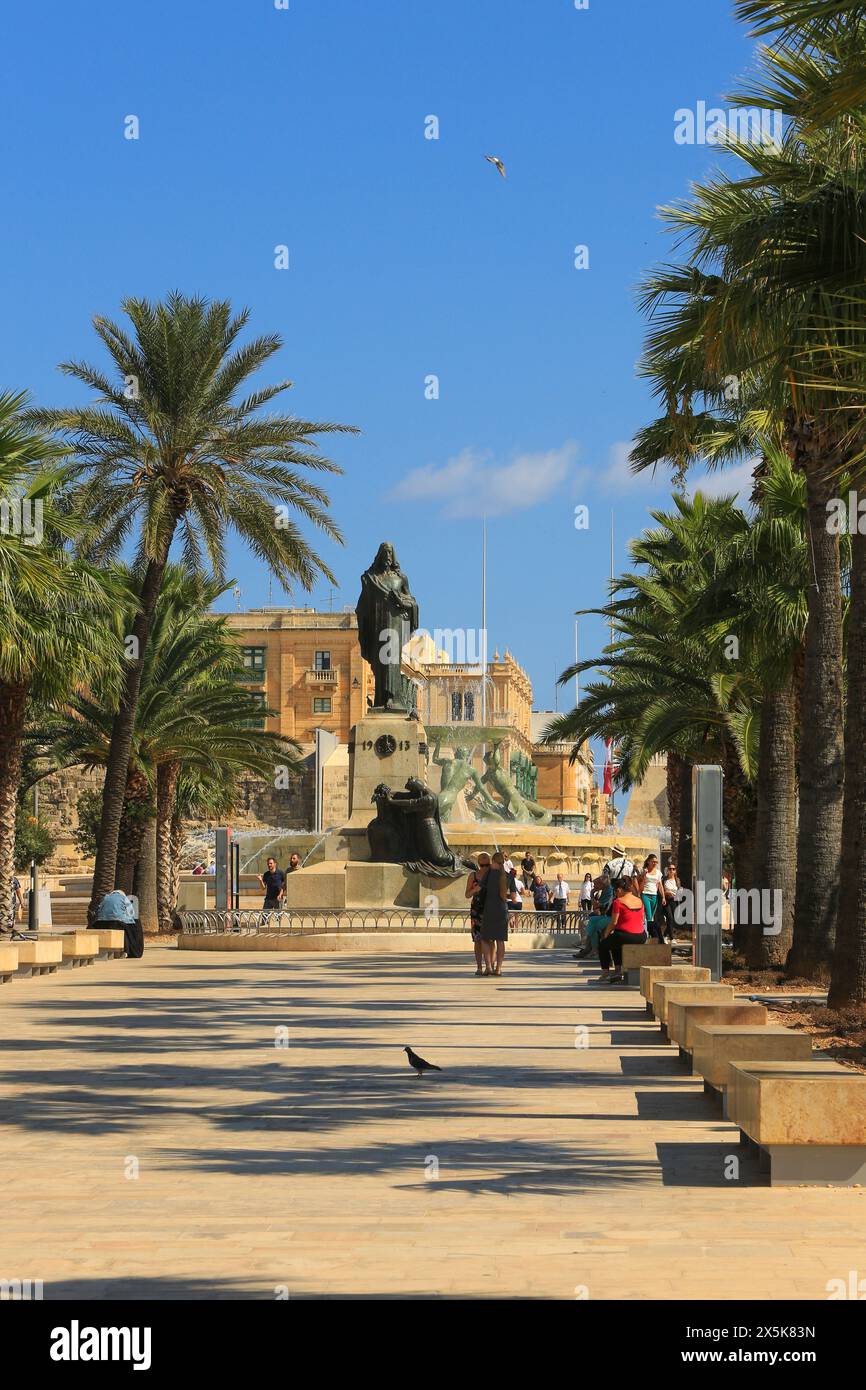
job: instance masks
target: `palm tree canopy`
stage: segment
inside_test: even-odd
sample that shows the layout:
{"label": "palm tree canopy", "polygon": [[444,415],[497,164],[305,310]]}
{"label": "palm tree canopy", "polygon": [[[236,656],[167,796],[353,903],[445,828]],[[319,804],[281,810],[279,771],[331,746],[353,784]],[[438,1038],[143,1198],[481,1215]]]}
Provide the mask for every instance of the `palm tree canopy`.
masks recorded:
{"label": "palm tree canopy", "polygon": [[236,530],[286,589],[296,582],[309,589],[321,575],[331,579],[331,571],[303,537],[297,519],[305,519],[339,542],[340,532],[328,513],[328,495],[308,474],[341,470],[320,452],[314,435],[351,431],[347,426],[298,419],[262,409],[292,386],[289,381],[253,388],[248,382],[283,345],[274,333],[237,343],[250,315],[246,309],[234,315],[228,302],[186,297],[175,291],[162,303],[131,297],[122,304],[129,328],[98,315],[92,324],[111,361],[109,371],[82,361],[65,362],[60,369],[98,394],[94,404],[76,408],[30,410],[29,419],[39,427],[59,431],[69,441],[76,467],[78,513],[89,521],[82,548],[93,561],[114,557],[134,535],[140,560],[159,558],[178,530],[188,570],[224,575],[226,529]]}
{"label": "palm tree canopy", "polygon": [[131,595],[116,575],[98,572],[70,555],[66,543],[80,530],[62,502],[69,472],[64,466],[65,451],[25,422],[26,398],[22,393],[0,393],[0,682],[29,687],[35,696],[58,695],[98,676],[117,683],[122,647],[97,620],[126,610]]}

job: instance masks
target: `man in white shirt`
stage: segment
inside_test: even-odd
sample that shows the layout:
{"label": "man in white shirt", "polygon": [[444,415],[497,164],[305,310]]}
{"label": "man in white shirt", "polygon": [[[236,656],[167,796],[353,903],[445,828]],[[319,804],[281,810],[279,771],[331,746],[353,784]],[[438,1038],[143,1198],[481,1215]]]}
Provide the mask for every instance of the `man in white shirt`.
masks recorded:
{"label": "man in white shirt", "polygon": [[558,871],[552,891],[552,905],[558,915],[558,925],[562,924],[568,905],[569,885],[563,878],[562,873]]}

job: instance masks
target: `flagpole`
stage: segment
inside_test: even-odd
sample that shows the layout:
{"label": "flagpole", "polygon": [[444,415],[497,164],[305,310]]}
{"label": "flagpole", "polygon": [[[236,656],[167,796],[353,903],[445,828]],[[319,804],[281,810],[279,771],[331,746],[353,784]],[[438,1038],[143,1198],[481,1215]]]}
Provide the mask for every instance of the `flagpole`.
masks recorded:
{"label": "flagpole", "polygon": [[487,547],[486,514],[482,520],[482,632],[481,636],[482,654],[481,689],[481,704],[482,726],[486,726],[487,718],[487,688],[486,684],[487,670]]}
{"label": "flagpole", "polygon": [[[614,513],[611,507],[610,520],[610,601],[612,603],[614,574]],[[611,814],[615,829],[616,823],[616,810],[613,779],[613,740],[611,740],[610,758],[611,762],[611,793],[610,802]],[[613,620],[611,617],[610,628],[610,642],[612,646],[614,639],[614,629]]]}

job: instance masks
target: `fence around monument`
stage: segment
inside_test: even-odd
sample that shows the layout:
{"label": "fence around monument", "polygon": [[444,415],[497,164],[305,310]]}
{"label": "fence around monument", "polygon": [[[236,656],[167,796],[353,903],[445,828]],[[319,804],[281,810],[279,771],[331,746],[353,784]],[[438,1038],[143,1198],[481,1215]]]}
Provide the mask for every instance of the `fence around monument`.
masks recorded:
{"label": "fence around monument", "polygon": [[[470,915],[467,909],[441,910],[427,914],[426,910],[389,908],[342,908],[338,909],[267,911],[258,910],[186,911],[179,913],[183,934],[195,935],[234,934],[259,935],[304,935],[328,933],[385,932],[470,932]],[[509,933],[553,932],[577,937],[583,914],[577,911],[558,912],[525,909],[508,914]]]}

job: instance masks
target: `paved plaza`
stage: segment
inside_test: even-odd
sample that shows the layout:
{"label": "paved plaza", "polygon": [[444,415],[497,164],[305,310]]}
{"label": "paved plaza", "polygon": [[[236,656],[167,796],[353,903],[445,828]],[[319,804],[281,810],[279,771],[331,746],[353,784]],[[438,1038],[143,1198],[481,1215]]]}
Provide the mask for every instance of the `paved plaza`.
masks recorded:
{"label": "paved plaza", "polygon": [[[43,1279],[46,1298],[258,1298],[328,1296],[620,1298],[825,1298],[827,1281],[866,1268],[866,1189],[773,1189],[737,1146],[737,1135],[647,1020],[637,991],[607,990],[564,952],[512,952],[503,979],[475,979],[470,952],[406,955],[219,955],[154,948],[140,961],[122,960],[3,986],[2,1065],[3,1220],[1,1278]],[[407,1044],[444,1070],[417,1080],[400,1049]]]}

